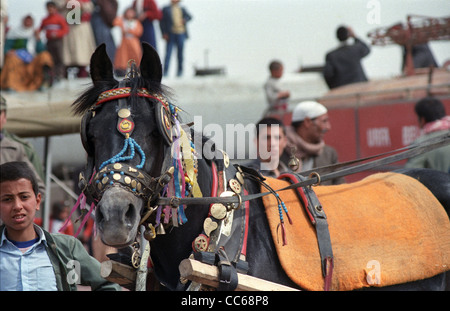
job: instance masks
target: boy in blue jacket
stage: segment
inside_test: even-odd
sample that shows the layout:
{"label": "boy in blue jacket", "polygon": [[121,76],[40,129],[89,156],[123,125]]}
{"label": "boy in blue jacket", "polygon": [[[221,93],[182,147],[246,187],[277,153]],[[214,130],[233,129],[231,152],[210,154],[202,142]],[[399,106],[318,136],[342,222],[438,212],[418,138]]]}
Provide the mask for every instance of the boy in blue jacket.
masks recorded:
{"label": "boy in blue jacket", "polygon": [[72,236],[60,234],[51,234],[34,224],[33,220],[42,200],[34,174],[24,162],[8,162],[0,165],[0,218],[3,224],[0,228],[0,291],[28,291],[77,290],[77,284],[90,286],[92,290],[121,290],[118,285],[107,281],[100,276],[100,263],[88,254],[81,242]]}

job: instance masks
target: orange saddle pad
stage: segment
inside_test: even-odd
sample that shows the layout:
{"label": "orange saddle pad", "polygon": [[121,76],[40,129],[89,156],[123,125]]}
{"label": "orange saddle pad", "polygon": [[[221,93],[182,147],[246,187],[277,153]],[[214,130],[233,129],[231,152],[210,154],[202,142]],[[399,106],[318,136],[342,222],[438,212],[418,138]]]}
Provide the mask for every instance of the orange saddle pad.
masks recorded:
{"label": "orange saddle pad", "polygon": [[[331,290],[351,290],[371,286],[387,286],[431,277],[450,269],[450,225],[449,218],[442,206],[428,189],[415,179],[401,174],[393,173],[382,173],[372,175],[358,182],[334,186],[318,186],[313,188],[327,216],[334,259],[334,267]],[[324,286],[318,245],[315,231],[293,189],[278,192],[287,208],[293,223],[285,222],[287,245],[283,246],[280,229],[276,230],[280,222],[277,201],[273,195],[264,196],[263,201],[280,261],[288,276],[302,288],[306,290],[323,290]],[[266,182],[275,190],[283,188],[289,185],[288,181],[267,178]]]}

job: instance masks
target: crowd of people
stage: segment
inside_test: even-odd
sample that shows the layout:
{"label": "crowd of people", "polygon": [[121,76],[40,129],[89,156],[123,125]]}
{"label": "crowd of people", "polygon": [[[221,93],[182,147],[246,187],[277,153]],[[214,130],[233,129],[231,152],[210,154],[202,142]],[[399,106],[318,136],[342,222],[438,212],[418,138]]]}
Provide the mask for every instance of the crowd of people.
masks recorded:
{"label": "crowd of people", "polygon": [[[138,65],[142,54],[140,42],[146,42],[157,49],[155,25],[159,23],[162,36],[166,42],[166,52],[164,62],[164,72],[167,76],[173,49],[177,49],[177,76],[183,75],[184,43],[188,35],[186,24],[192,17],[185,7],[180,4],[180,0],[170,0],[170,4],[162,8],[158,8],[155,0],[134,0],[129,8],[125,9],[123,16],[118,16],[118,0],[79,0],[79,14],[75,14],[69,0],[53,0],[46,3],[47,16],[40,21],[35,21],[32,15],[23,16],[22,24],[16,27],[9,27],[6,9],[2,9],[2,29],[6,29],[5,39],[0,61],[1,73],[0,87],[3,91],[7,90],[16,91],[30,91],[46,89],[62,79],[73,76],[80,77],[87,77],[90,58],[96,46],[106,43],[107,52],[115,67],[117,76],[124,76],[129,59],[134,59]],[[113,35],[113,27],[119,28],[122,36],[118,45]]]}
{"label": "crowd of people", "polygon": [[[270,75],[264,85],[264,89],[268,105],[265,115],[270,116],[260,120],[258,124],[262,124],[269,129],[261,132],[257,129],[256,135],[257,139],[258,159],[248,164],[252,166],[264,166],[263,173],[275,177],[284,171],[306,171],[316,167],[338,164],[338,156],[336,150],[324,143],[323,135],[331,129],[331,123],[328,116],[326,107],[317,102],[307,101],[298,103],[293,110],[291,118],[287,127],[280,120],[269,117],[273,115],[282,115],[286,113],[290,96],[290,91],[283,87],[281,81],[284,69],[283,64],[280,60],[272,60],[269,64]],[[361,62],[370,52],[370,47],[356,36],[352,28],[348,26],[339,26],[336,31],[336,36],[339,42],[339,46],[326,54],[322,74],[327,85],[331,89],[355,83],[368,81]],[[417,103],[415,110],[418,117],[422,134],[416,142],[421,142],[429,138],[441,135],[450,128],[444,105],[436,98],[426,98]],[[431,168],[450,173],[450,146],[435,150],[409,160],[406,167],[414,167]],[[412,47],[413,64],[415,68],[438,67],[434,57],[427,44],[423,44]],[[294,170],[288,164],[292,157],[296,158],[300,163]],[[341,178],[327,182],[331,184],[343,183],[345,179]],[[402,70],[406,69],[406,53],[404,48]],[[268,169],[266,163],[270,163],[272,168]],[[274,136],[274,127],[279,128]],[[267,156],[261,158],[261,152]],[[272,155],[271,148],[274,150]]]}
{"label": "crowd of people", "polygon": [[[1,73],[1,88],[19,91],[44,88],[67,75],[67,68],[76,68],[78,77],[86,77],[90,57],[96,45],[105,42],[108,54],[113,61],[119,77],[125,75],[129,58],[139,61],[142,55],[140,41],[150,42],[156,50],[154,21],[159,21],[162,35],[167,42],[164,72],[168,72],[172,50],[176,47],[178,60],[177,75],[183,75],[183,47],[187,34],[186,23],[192,18],[187,10],[179,4],[180,0],[172,0],[170,5],[159,10],[154,0],[135,0],[132,6],[125,10],[123,16],[117,16],[117,0],[79,0],[81,7],[80,23],[68,24],[65,18],[66,0],[47,1],[47,15],[36,29],[32,15],[25,16],[21,25],[16,29],[9,29],[6,36],[4,62]],[[61,235],[55,233],[59,232],[69,213],[69,207],[66,203],[58,202],[54,204],[48,233],[42,226],[42,220],[35,217],[45,198],[44,176],[41,162],[30,144],[3,129],[7,119],[7,101],[1,96],[0,109],[0,276],[0,290],[75,290],[76,286],[68,277],[69,271],[60,258],[72,258],[80,263],[84,271],[79,282],[100,290],[121,290],[118,286],[102,279],[99,274],[99,262],[91,256],[92,250],[87,250],[80,241],[87,242],[91,234],[91,230],[81,239],[73,238],[73,224],[69,222]],[[261,119],[256,125],[255,144],[258,156],[244,164],[259,171],[265,176],[277,177],[286,172],[296,173],[339,163],[337,151],[325,143],[323,135],[332,129],[327,107],[315,101],[302,101],[295,106],[287,126],[278,118],[268,116]],[[330,88],[367,80],[360,60],[370,53],[370,48],[348,27],[339,27],[336,34],[341,46],[326,55],[323,75]],[[431,96],[418,101],[414,108],[423,134],[414,144],[447,133],[450,129],[450,120],[441,101]],[[282,62],[274,60],[269,65],[270,76],[264,87],[269,105],[269,112],[286,111],[291,93],[279,84],[284,70]],[[423,154],[408,160],[406,167],[419,167],[435,169],[450,173],[450,145]],[[110,28],[117,26],[122,30],[122,42],[116,49]],[[30,273],[21,271],[18,259],[26,256]],[[322,183],[332,185],[346,182],[342,177]],[[41,37],[42,31],[46,36],[45,44]],[[38,280],[33,271],[40,271]],[[24,282],[15,282],[19,278],[24,278]],[[83,43],[82,48],[77,44],[81,39]],[[347,42],[353,38],[353,45]]]}

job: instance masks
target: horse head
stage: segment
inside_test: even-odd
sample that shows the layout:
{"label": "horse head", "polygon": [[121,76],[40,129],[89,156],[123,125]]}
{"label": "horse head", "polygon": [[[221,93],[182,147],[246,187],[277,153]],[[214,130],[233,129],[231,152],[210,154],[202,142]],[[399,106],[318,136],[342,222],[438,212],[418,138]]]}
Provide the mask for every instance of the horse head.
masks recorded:
{"label": "horse head", "polygon": [[[76,100],[73,105],[75,112],[83,115],[81,125],[81,139],[88,156],[86,168],[80,175],[79,185],[88,199],[96,206],[95,215],[97,228],[103,242],[108,245],[120,247],[133,243],[139,227],[143,222],[141,217],[155,211],[153,204],[162,191],[167,191],[167,185],[173,174],[171,147],[172,143],[172,128],[177,123],[176,108],[167,101],[165,88],[161,85],[162,71],[161,61],[157,53],[150,45],[143,43],[143,54],[139,67],[132,61],[126,77],[120,82],[114,78],[112,64],[106,53],[105,45],[100,45],[92,55],[90,66],[93,85]],[[149,230],[153,230],[157,224],[153,224]]]}

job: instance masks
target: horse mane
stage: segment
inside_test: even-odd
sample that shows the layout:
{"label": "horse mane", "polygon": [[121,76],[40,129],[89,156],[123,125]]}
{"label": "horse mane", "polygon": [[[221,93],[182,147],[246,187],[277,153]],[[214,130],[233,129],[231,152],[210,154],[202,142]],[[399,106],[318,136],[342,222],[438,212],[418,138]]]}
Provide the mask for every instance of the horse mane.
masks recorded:
{"label": "horse mane", "polygon": [[[120,82],[115,79],[104,81],[97,81],[94,83],[77,98],[72,104],[72,112],[76,115],[82,115],[91,108],[101,93],[118,87]],[[145,79],[139,75],[133,75],[126,78],[128,79],[127,86],[132,88],[131,89],[132,98],[137,98],[137,96],[132,96],[137,93],[137,90],[143,88],[147,89],[150,93],[168,98],[172,97],[173,92],[170,88],[158,82],[147,79]]]}

